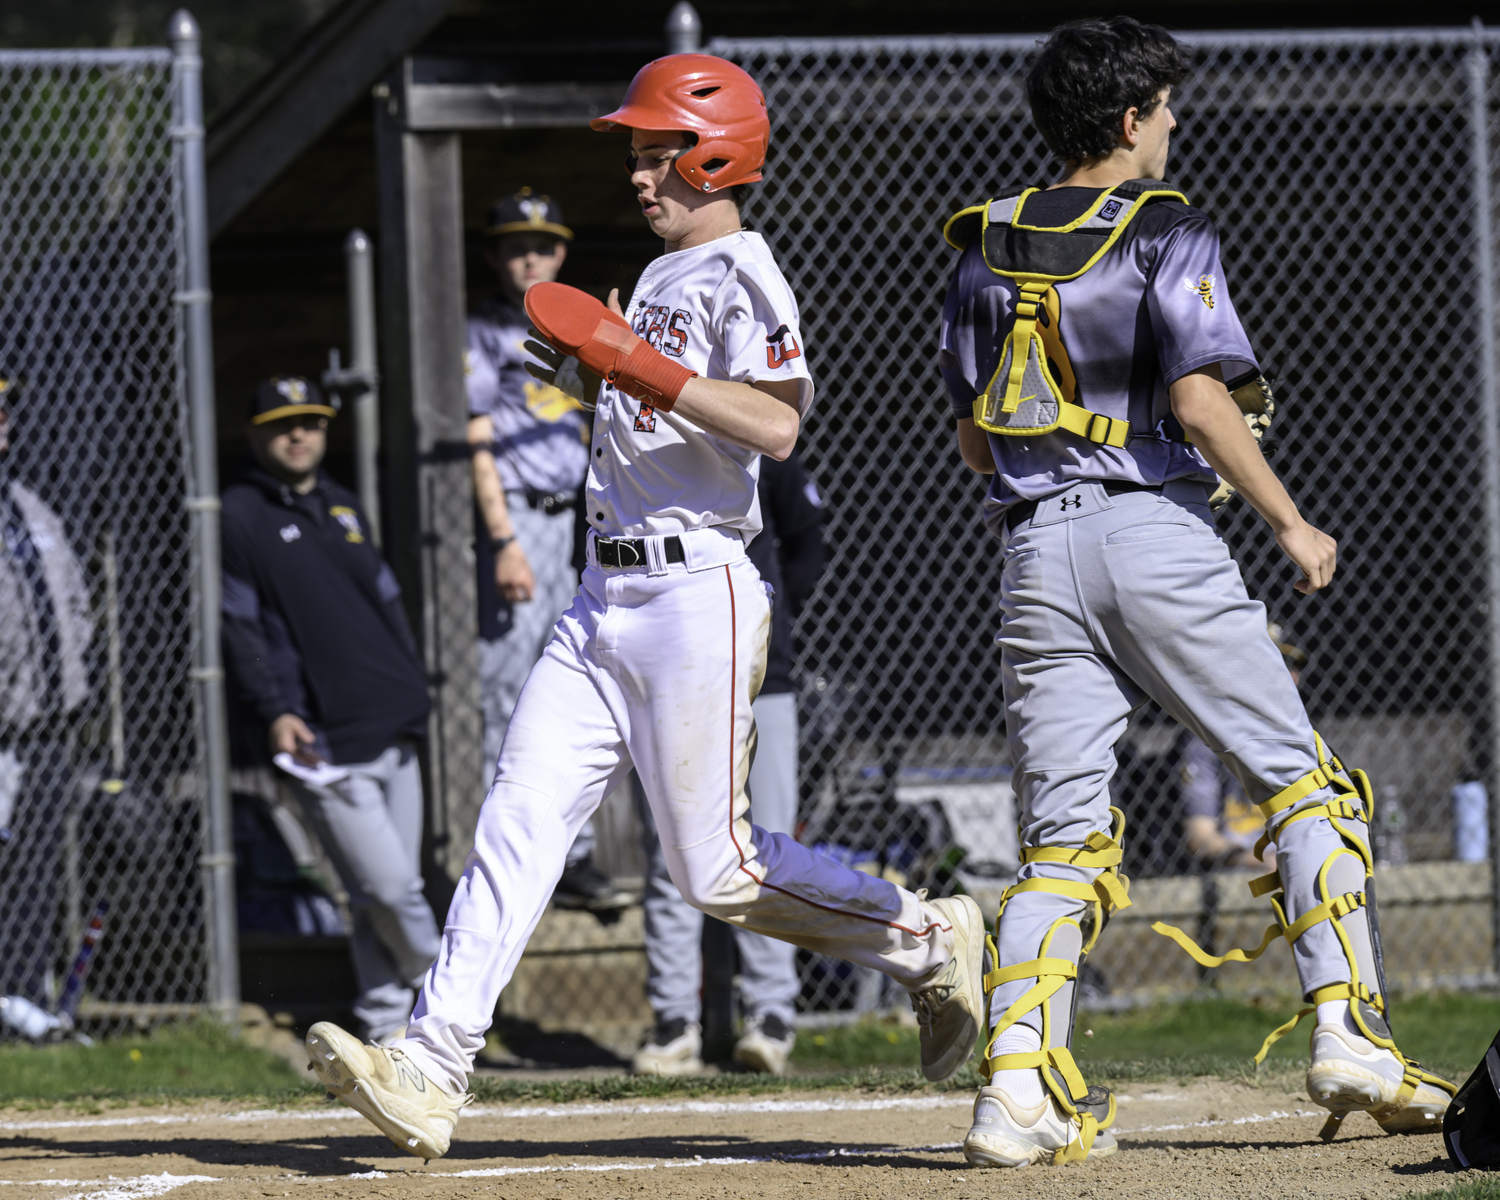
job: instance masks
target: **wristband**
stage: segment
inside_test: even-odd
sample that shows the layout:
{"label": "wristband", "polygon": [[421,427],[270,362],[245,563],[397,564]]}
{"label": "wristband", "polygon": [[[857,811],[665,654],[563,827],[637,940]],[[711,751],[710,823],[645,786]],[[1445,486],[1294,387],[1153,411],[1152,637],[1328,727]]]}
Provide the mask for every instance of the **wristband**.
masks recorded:
{"label": "wristband", "polygon": [[490,539],[490,548],[493,553],[498,554],[516,540],[515,535],[507,537],[494,537]]}
{"label": "wristband", "polygon": [[590,295],[560,283],[537,283],[527,290],[524,301],[526,313],[541,336],[563,354],[573,356],[623,393],[669,413],[687,380],[697,374],[657,351],[633,332],[627,322]]}

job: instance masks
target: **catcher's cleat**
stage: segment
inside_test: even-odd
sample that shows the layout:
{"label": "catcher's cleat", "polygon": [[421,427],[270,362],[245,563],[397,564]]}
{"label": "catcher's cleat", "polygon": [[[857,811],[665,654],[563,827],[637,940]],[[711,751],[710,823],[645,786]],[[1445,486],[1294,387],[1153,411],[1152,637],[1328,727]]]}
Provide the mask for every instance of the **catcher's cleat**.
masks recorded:
{"label": "catcher's cleat", "polygon": [[459,1110],[472,1101],[472,1095],[451,1096],[422,1075],[401,1050],[366,1044],[331,1022],[319,1022],[310,1029],[306,1041],[310,1059],[309,1066],[323,1086],[345,1104],[367,1118],[404,1152],[428,1160],[442,1156],[448,1149]]}
{"label": "catcher's cleat", "polygon": [[1313,1029],[1311,1063],[1306,1077],[1310,1099],[1334,1113],[1329,1124],[1336,1126],[1349,1112],[1367,1111],[1388,1134],[1438,1131],[1451,1099],[1447,1093],[1415,1078],[1408,1098],[1402,1098],[1408,1067],[1393,1053],[1335,1024],[1319,1024]]}
{"label": "catcher's cleat", "polygon": [[981,910],[972,898],[962,895],[928,902],[952,925],[954,940],[953,956],[936,981],[911,993],[911,1003],[919,1022],[922,1072],[929,1081],[942,1081],[953,1075],[974,1052],[984,1020],[984,967],[985,923]]}
{"label": "catcher's cleat", "polygon": [[651,1034],[632,1059],[632,1072],[637,1075],[680,1076],[699,1074],[703,1071],[701,1029],[698,1023],[677,1018],[670,1021],[658,1022]]}
{"label": "catcher's cleat", "polygon": [[1085,1151],[1080,1140],[1080,1125],[1064,1112],[1050,1093],[1044,1092],[1042,1101],[1034,1106],[1021,1107],[999,1087],[985,1086],[979,1092],[975,1102],[973,1123],[963,1143],[964,1156],[970,1164],[982,1167],[1023,1167],[1034,1164],[1097,1158],[1113,1154],[1117,1149],[1117,1142],[1107,1129],[1098,1130]]}

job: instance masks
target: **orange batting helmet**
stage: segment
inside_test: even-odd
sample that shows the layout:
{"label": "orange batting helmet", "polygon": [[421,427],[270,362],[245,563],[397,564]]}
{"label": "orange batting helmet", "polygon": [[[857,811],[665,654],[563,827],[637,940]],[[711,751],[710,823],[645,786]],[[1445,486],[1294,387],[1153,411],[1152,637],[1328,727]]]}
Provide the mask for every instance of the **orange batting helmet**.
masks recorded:
{"label": "orange batting helmet", "polygon": [[676,170],[696,189],[709,192],[760,180],[769,142],[769,121],[762,90],[742,68],[719,57],[696,53],[666,55],[649,63],[636,74],[619,109],[590,123],[596,132],[622,128],[684,131],[696,135],[696,144],[676,157]]}

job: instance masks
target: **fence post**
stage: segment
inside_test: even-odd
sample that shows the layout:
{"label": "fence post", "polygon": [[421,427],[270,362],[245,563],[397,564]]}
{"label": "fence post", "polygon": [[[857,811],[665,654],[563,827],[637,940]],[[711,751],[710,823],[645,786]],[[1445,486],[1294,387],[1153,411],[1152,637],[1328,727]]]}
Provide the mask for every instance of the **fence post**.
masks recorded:
{"label": "fence post", "polygon": [[702,37],[702,22],[696,10],[687,0],[678,0],[670,12],[664,27],[670,54],[696,52],[700,50]]}
{"label": "fence post", "polygon": [[1466,59],[1470,103],[1471,157],[1474,174],[1474,214],[1479,366],[1479,407],[1485,459],[1487,578],[1490,692],[1488,770],[1491,818],[1491,897],[1492,969],[1500,974],[1500,840],[1495,837],[1500,810],[1500,415],[1496,408],[1495,319],[1491,177],[1488,108],[1488,59],[1483,40],[1483,28],[1476,17],[1474,44]]}
{"label": "fence post", "polygon": [[178,302],[183,313],[191,495],[187,498],[195,555],[195,680],[204,789],[204,848],[199,861],[203,876],[209,1005],[226,1023],[238,1023],[239,983],[232,820],[228,787],[227,723],[220,639],[221,603],[220,531],[208,251],[206,191],[199,26],[188,10],[178,10],[169,21],[169,38],[173,53],[174,105],[173,137],[178,143],[184,258]]}
{"label": "fence post", "polygon": [[377,462],[379,447],[379,393],[376,346],[376,321],[371,240],[361,229],[354,229],[344,242],[349,311],[351,371],[363,378],[354,399],[356,475],[358,493],[376,543],[382,544]]}

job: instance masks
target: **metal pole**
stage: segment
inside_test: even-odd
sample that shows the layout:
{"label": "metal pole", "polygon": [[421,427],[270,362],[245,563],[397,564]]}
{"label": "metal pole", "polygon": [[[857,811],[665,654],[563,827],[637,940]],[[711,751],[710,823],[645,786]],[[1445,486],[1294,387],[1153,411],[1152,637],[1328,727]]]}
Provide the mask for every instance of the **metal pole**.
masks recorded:
{"label": "metal pole", "polygon": [[1500,811],[1500,414],[1497,410],[1495,346],[1495,310],[1490,149],[1488,109],[1489,62],[1483,39],[1483,28],[1476,17],[1473,46],[1467,57],[1474,197],[1475,265],[1476,269],[1479,371],[1479,412],[1484,447],[1490,692],[1488,773],[1491,816],[1491,901],[1492,969],[1500,974],[1500,839],[1494,836]]}
{"label": "metal pole", "polygon": [[684,0],[679,0],[666,19],[665,31],[670,53],[696,52],[701,48],[702,24],[699,15],[693,5]]}
{"label": "metal pole", "polygon": [[357,490],[376,544],[381,542],[381,531],[377,460],[380,442],[375,307],[372,242],[362,230],[354,229],[344,242],[349,313],[351,371],[359,378],[354,403],[356,474]]}
{"label": "metal pole", "polygon": [[199,27],[189,11],[178,9],[169,22],[169,38],[173,52],[175,121],[172,136],[179,142],[178,163],[183,226],[182,290],[176,298],[182,307],[185,342],[185,377],[192,495],[187,500],[195,552],[195,669],[204,790],[204,851],[200,859],[205,899],[209,1004],[226,1023],[238,1023],[239,987],[232,818],[228,786],[227,723],[220,639],[221,611],[221,556],[207,221]]}

